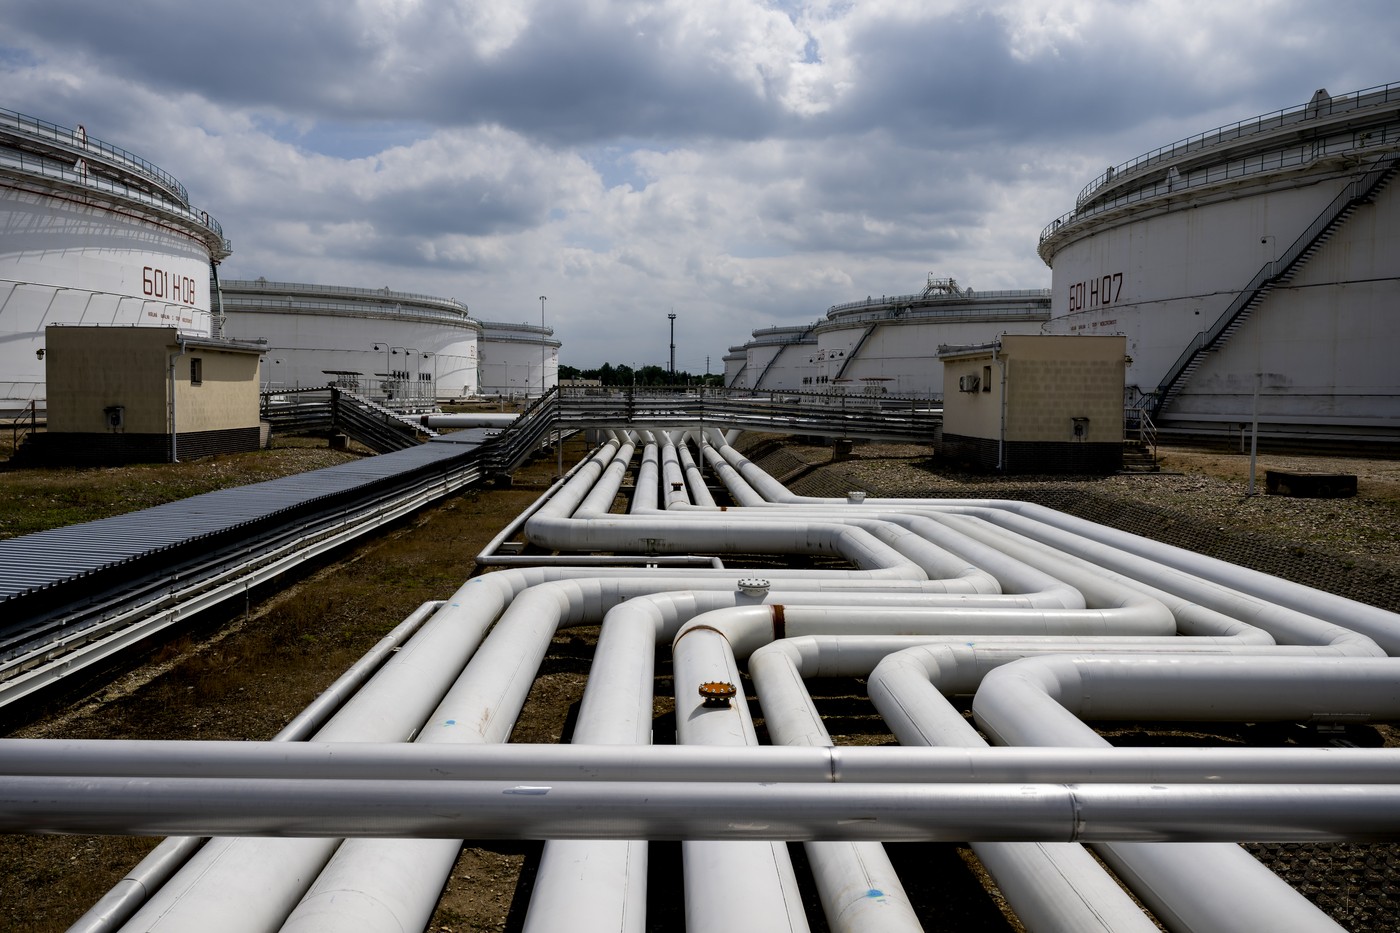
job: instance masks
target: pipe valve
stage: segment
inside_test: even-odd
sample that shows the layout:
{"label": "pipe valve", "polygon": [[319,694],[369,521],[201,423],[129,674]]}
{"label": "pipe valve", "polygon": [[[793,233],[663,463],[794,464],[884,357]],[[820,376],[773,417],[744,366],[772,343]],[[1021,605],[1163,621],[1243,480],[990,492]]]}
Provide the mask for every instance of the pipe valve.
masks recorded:
{"label": "pipe valve", "polygon": [[734,684],[722,681],[710,681],[699,684],[699,694],[702,698],[702,706],[709,708],[721,708],[728,707],[732,698],[736,695],[737,691]]}
{"label": "pipe valve", "polygon": [[761,598],[767,594],[771,583],[767,579],[757,578],[745,578],[738,581],[738,587],[744,595],[756,598]]}

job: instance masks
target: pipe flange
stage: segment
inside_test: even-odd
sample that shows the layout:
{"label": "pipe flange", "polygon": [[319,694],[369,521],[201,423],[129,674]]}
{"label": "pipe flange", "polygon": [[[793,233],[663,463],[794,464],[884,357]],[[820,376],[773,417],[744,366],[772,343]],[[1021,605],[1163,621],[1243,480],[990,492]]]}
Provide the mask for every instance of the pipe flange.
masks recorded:
{"label": "pipe flange", "polygon": [[710,708],[724,708],[729,706],[731,699],[738,693],[735,685],[729,682],[719,681],[708,681],[700,684],[698,691],[702,699],[702,706]]}
{"label": "pipe flange", "polygon": [[745,595],[756,598],[762,598],[768,593],[770,586],[770,581],[762,578],[745,578],[739,580],[737,584],[739,588]]}

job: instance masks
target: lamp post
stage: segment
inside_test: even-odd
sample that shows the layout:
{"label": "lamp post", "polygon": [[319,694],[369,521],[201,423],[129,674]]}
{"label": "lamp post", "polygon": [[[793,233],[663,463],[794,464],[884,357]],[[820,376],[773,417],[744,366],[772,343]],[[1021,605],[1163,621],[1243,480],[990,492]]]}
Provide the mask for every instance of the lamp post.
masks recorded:
{"label": "lamp post", "polygon": [[669,347],[670,351],[669,362],[669,371],[673,383],[675,374],[675,344],[674,339],[675,321],[677,316],[673,311],[667,315],[670,323],[670,342]]}
{"label": "lamp post", "polygon": [[[432,358],[432,363],[433,371],[431,383],[432,390],[431,395],[431,400],[434,406],[436,406],[437,396],[436,388],[437,378],[437,353],[433,351],[425,351],[421,353],[421,359]],[[421,361],[420,363],[420,374],[421,372]]]}
{"label": "lamp post", "polygon": [[386,355],[386,359],[383,388],[386,399],[388,392],[388,381],[390,378],[390,348],[387,342],[377,340],[372,343],[372,350],[379,351],[382,345]]}
{"label": "lamp post", "polygon": [[420,348],[408,347],[402,347],[405,357],[404,381],[409,383],[409,400],[415,404],[419,394],[418,388],[415,382],[415,375],[409,370],[410,360],[414,360]]}
{"label": "lamp post", "polygon": [[[1256,363],[1255,368],[1252,406],[1249,479],[1247,497],[1256,495],[1256,477],[1258,426],[1258,414],[1259,396],[1262,379],[1262,332],[1256,320],[1255,327],[1255,337]],[[1271,235],[1263,235],[1259,242],[1268,249],[1268,278],[1273,279],[1276,263],[1275,252],[1275,238]]]}
{"label": "lamp post", "polygon": [[542,295],[539,298],[541,306],[541,368],[540,372],[541,398],[543,398],[545,391],[545,371],[547,347],[545,329],[545,308],[546,296]]}

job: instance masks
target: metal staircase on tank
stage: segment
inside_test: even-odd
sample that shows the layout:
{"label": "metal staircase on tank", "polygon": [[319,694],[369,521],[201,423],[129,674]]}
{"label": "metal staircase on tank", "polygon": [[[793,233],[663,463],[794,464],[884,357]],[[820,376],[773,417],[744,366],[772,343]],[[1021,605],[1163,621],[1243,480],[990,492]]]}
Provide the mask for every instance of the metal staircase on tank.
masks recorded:
{"label": "metal staircase on tank", "polygon": [[1378,158],[1366,173],[1348,183],[1334,199],[1280,257],[1264,264],[1211,326],[1195,335],[1158,386],[1152,417],[1158,420],[1188,383],[1192,374],[1207,359],[1205,354],[1220,351],[1274,288],[1288,283],[1361,205],[1370,203],[1400,169],[1400,153],[1391,153]]}
{"label": "metal staircase on tank", "polygon": [[812,326],[808,326],[795,340],[781,345],[760,374],[752,388],[756,390],[763,388],[762,384],[765,377],[785,351],[792,347],[801,346],[801,341],[811,333]]}
{"label": "metal staircase on tank", "polygon": [[853,346],[847,351],[839,368],[833,377],[833,381],[838,381],[843,378],[848,367],[857,356],[863,345],[879,325],[879,321],[866,328]]}

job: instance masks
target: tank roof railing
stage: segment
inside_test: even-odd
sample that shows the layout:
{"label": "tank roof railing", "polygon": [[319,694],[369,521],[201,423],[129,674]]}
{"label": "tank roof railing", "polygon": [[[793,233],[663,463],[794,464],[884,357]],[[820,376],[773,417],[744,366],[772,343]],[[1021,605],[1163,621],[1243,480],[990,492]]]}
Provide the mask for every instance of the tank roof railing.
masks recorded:
{"label": "tank roof railing", "polygon": [[493,321],[482,321],[483,325],[487,330],[506,331],[543,335],[553,335],[553,329],[539,325],[534,325],[527,322],[516,323]]}
{"label": "tank roof railing", "polygon": [[302,283],[274,282],[260,278],[255,280],[237,279],[222,279],[221,284],[224,291],[261,293],[275,297],[288,294],[311,295],[323,295],[334,298],[351,298],[383,304],[396,303],[420,304],[459,312],[463,315],[468,314],[468,307],[454,298],[445,298],[423,294],[394,291],[388,288],[370,289],[360,287],[321,285]]}
{"label": "tank roof railing", "polygon": [[1109,182],[1192,151],[1197,151],[1324,116],[1337,116],[1400,100],[1400,83],[1390,83],[1343,95],[1328,97],[1315,96],[1309,102],[1218,127],[1177,141],[1111,167],[1084,187],[1076,199],[1076,207],[1082,206],[1092,193]]}
{"label": "tank roof railing", "polygon": [[225,292],[223,296],[225,312],[251,311],[278,311],[300,313],[339,313],[380,317],[389,316],[432,318],[482,328],[481,323],[470,318],[465,313],[413,304],[406,304],[355,302],[348,301],[299,299],[289,296],[280,297],[271,295],[256,296],[241,294],[230,296]]}
{"label": "tank roof railing", "polygon": [[190,207],[188,193],[184,185],[167,172],[150,162],[125,150],[88,136],[84,127],[69,128],[5,109],[0,107],[0,128],[12,129],[30,137],[57,144],[79,155],[100,157],[140,175],[168,190],[172,196],[186,207]]}
{"label": "tank roof railing", "polygon": [[817,322],[798,325],[778,325],[756,329],[751,332],[751,337],[772,336],[778,335],[785,336],[795,336],[800,337],[810,332]]}
{"label": "tank roof railing", "polygon": [[1050,312],[1050,293],[1045,289],[1043,307],[986,309],[965,306],[918,309],[907,315],[896,316],[888,311],[874,311],[844,315],[838,319],[832,319],[817,325],[816,332],[821,333],[870,322],[893,321],[928,322],[932,321],[1037,320],[1048,320]]}
{"label": "tank roof railing", "polygon": [[125,184],[107,176],[81,170],[73,165],[13,148],[0,146],[0,168],[8,167],[20,174],[45,178],[69,187],[106,193],[130,202],[139,202],[169,217],[175,217],[209,233],[217,246],[211,251],[216,262],[230,254],[231,248],[218,221],[204,211],[194,209],[187,204],[160,197],[146,189]]}
{"label": "tank roof railing", "polygon": [[1363,133],[1348,132],[1329,137],[1310,140],[1267,153],[1253,154],[1225,162],[1212,164],[1180,174],[1171,174],[1125,191],[1116,197],[1088,207],[1077,207],[1047,224],[1039,236],[1040,244],[1075,222],[1090,218],[1125,205],[1240,178],[1303,166],[1323,158],[1355,153],[1376,152],[1400,147],[1400,119],[1385,125],[1372,128]]}
{"label": "tank roof railing", "polygon": [[922,306],[952,303],[980,303],[986,300],[1014,300],[1048,298],[1052,292],[1048,289],[999,290],[975,292],[970,289],[964,289],[961,295],[944,294],[934,295],[915,294],[892,296],[883,296],[879,299],[870,298],[831,306],[826,312],[828,316],[849,311],[887,307],[908,307],[915,311]]}

